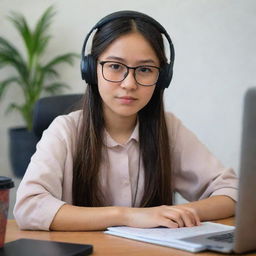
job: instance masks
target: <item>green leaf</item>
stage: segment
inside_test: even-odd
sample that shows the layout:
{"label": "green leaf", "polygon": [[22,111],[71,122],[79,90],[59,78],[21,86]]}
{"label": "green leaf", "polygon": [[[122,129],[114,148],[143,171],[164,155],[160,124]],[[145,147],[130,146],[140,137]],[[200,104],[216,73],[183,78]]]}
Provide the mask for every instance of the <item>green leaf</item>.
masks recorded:
{"label": "green leaf", "polygon": [[12,43],[0,36],[0,59],[1,61],[1,56],[4,56],[6,54],[14,54],[13,58],[18,59],[24,60],[23,59],[19,51],[18,50]]}
{"label": "green leaf", "polygon": [[49,35],[47,34],[49,26],[51,25],[53,18],[56,13],[53,6],[51,6],[46,9],[46,10],[39,19],[39,20],[36,25],[36,27],[33,33],[33,51],[39,53],[37,54],[41,54],[44,51],[49,39]]}
{"label": "green leaf", "polygon": [[8,86],[14,82],[18,82],[18,78],[16,77],[13,77],[9,78],[5,80],[0,82],[0,100],[1,98],[2,97],[4,93],[7,88],[7,86]]}
{"label": "green leaf", "polygon": [[74,61],[75,56],[76,57],[81,57],[77,54],[73,53],[70,53],[62,55],[56,57],[49,62],[43,67],[46,69],[51,69],[55,66],[62,63],[66,63],[72,65],[73,65]]}
{"label": "green leaf", "polygon": [[19,111],[20,113],[21,111],[21,106],[18,105],[14,103],[11,103],[8,107],[6,111],[6,115],[7,114],[12,111],[15,110]]}
{"label": "green leaf", "polygon": [[17,103],[13,103],[9,105],[6,111],[6,115],[7,114],[10,112],[15,110],[16,111],[20,112],[23,118],[26,122],[28,130],[32,130],[32,115],[33,109],[32,109],[30,104],[26,103],[25,103],[21,105],[15,104]]}
{"label": "green leaf", "polygon": [[27,81],[29,74],[26,64],[22,56],[15,46],[14,46],[7,40],[2,37],[0,37],[0,66],[2,67],[6,66],[10,66],[14,68],[17,71],[24,81]]}
{"label": "green leaf", "polygon": [[53,68],[43,67],[41,71],[41,72],[44,77],[51,78],[59,78],[60,76],[58,72],[54,69]]}
{"label": "green leaf", "polygon": [[15,12],[12,12],[12,15],[8,17],[9,19],[14,25],[21,36],[21,37],[23,40],[27,50],[29,56],[32,54],[33,48],[32,49],[31,31],[24,16]]}
{"label": "green leaf", "polygon": [[49,94],[54,94],[62,92],[64,88],[70,88],[67,84],[58,82],[54,82],[56,83],[52,83],[48,85],[44,88],[44,91]]}
{"label": "green leaf", "polygon": [[50,39],[51,39],[51,36],[46,36],[40,40],[40,44],[38,45],[37,54],[39,55],[44,52],[47,47],[48,44]]}

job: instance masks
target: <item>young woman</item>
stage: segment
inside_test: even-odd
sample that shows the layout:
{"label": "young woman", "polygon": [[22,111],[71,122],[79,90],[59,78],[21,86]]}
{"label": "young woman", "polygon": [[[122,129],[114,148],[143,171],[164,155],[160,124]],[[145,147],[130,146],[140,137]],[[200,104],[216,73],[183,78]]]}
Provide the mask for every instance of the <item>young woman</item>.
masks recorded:
{"label": "young woman", "polygon": [[[201,221],[228,217],[234,215],[237,187],[237,179],[232,169],[224,168],[219,162],[180,121],[173,113],[164,113],[163,100],[164,89],[159,77],[167,62],[165,55],[161,31],[152,18],[136,12],[124,12],[116,18],[110,19],[97,27],[93,40],[89,63],[91,70],[92,81],[88,84],[84,98],[83,109],[63,116],[57,117],[44,133],[25,175],[19,187],[14,212],[18,225],[23,229],[62,230],[102,230],[109,226],[122,225],[145,228],[163,226],[171,228],[200,225]],[[178,205],[173,204],[173,192],[179,192],[189,203]]]}

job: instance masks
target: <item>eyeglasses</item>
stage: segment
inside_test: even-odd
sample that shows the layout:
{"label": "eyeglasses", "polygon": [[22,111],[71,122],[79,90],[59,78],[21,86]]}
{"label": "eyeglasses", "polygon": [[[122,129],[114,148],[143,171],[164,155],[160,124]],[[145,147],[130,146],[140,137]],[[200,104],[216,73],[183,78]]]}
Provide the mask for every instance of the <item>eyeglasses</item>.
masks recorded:
{"label": "eyeglasses", "polygon": [[143,86],[152,86],[156,84],[159,76],[160,68],[155,66],[147,65],[143,65],[134,67],[130,67],[124,64],[119,62],[107,61],[100,61],[99,64],[102,65],[102,74],[104,79],[110,82],[112,82],[116,83],[121,82],[128,76],[130,68],[134,70],[134,77],[137,83]]}

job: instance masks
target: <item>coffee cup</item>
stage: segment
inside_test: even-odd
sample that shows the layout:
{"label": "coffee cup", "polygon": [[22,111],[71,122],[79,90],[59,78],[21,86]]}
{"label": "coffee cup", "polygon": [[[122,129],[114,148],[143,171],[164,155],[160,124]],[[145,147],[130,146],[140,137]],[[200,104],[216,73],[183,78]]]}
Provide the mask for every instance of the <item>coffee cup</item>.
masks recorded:
{"label": "coffee cup", "polygon": [[8,215],[9,201],[9,191],[13,186],[14,188],[14,183],[11,178],[0,176],[0,247],[1,249],[4,245],[5,235],[6,231],[6,227]]}

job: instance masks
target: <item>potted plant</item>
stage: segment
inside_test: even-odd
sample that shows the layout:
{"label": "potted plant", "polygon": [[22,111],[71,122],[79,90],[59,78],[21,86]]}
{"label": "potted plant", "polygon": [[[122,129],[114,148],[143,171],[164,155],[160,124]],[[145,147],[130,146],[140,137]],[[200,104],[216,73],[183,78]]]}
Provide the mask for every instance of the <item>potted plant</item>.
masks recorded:
{"label": "potted plant", "polygon": [[72,53],[68,53],[57,56],[50,60],[44,61],[48,44],[51,37],[49,33],[49,28],[56,13],[53,6],[49,6],[39,19],[34,29],[30,28],[26,19],[22,14],[12,13],[9,17],[9,19],[15,27],[22,39],[26,52],[25,54],[20,51],[8,40],[0,35],[0,69],[8,66],[13,68],[14,72],[11,76],[0,82],[0,101],[6,90],[10,87],[15,85],[19,88],[23,95],[24,100],[21,104],[17,104],[14,97],[7,110],[7,112],[14,110],[18,111],[22,117],[25,123],[25,127],[19,128],[12,128],[9,130],[10,140],[10,157],[12,168],[16,176],[22,177],[28,164],[31,156],[35,152],[36,139],[32,131],[33,115],[34,106],[37,100],[44,94],[49,94],[51,95],[59,93],[68,87],[65,83],[57,81],[59,74],[56,68],[59,64],[66,63],[72,65],[74,60],[79,55]]}

